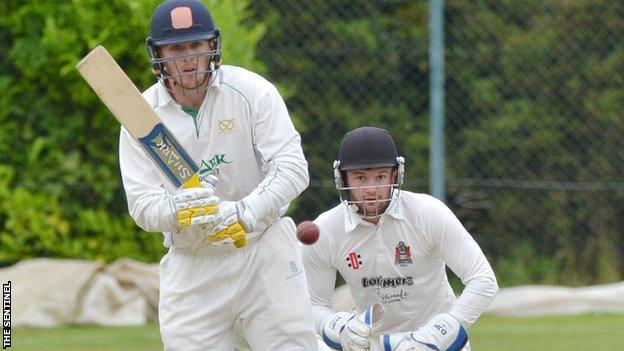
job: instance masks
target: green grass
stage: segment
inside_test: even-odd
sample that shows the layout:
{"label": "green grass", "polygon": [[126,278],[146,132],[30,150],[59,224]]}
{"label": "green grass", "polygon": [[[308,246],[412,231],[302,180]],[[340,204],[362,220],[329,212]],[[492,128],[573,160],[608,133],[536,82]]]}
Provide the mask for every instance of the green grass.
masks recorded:
{"label": "green grass", "polygon": [[619,350],[624,350],[624,314],[588,314],[574,317],[569,316],[530,318],[509,318],[486,316],[479,319],[469,332],[472,348],[476,351],[489,351],[500,350],[511,351],[520,350],[524,351],[537,350],[543,351],[574,350],[598,350],[602,351]]}
{"label": "green grass", "polygon": [[[597,350],[604,351],[624,349],[624,314],[591,314],[582,316],[566,317],[510,318],[483,316],[470,330],[470,340],[474,351],[524,351],[537,350],[544,351]],[[69,327],[50,329],[18,329],[13,331],[13,346],[11,350],[36,351],[105,351],[135,351],[162,350],[157,324],[141,327]]]}
{"label": "green grass", "polygon": [[157,324],[151,324],[146,326],[136,327],[107,327],[85,326],[76,326],[48,329],[15,329],[12,334],[12,350],[33,351],[118,351],[145,351],[162,350],[162,345]]}

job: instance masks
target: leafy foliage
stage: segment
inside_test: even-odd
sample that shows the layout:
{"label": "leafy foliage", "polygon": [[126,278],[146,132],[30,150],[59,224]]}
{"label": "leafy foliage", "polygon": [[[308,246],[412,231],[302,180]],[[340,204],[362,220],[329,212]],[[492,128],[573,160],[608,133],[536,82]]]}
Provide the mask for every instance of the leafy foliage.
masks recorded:
{"label": "leafy foliage", "polygon": [[[619,281],[624,273],[621,204],[624,195],[619,176],[624,168],[624,159],[616,153],[623,148],[621,114],[624,109],[623,67],[624,49],[622,42],[624,5],[607,1],[526,1],[520,7],[511,3],[460,1],[448,5],[447,75],[452,78],[447,86],[448,118],[453,122],[448,130],[451,191],[481,191],[492,205],[475,230],[478,235],[495,236],[487,240],[486,251],[497,256],[497,267],[511,274],[503,278],[519,283],[542,282],[580,284]],[[511,271],[512,263],[524,273],[524,279]]]}

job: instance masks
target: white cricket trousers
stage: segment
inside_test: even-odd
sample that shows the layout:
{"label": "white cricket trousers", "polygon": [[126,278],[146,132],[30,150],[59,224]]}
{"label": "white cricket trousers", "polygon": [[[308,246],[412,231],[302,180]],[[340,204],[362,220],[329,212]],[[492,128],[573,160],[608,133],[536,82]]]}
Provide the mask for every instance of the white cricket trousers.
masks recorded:
{"label": "white cricket trousers", "polygon": [[307,284],[301,257],[301,249],[295,235],[295,227],[291,218],[282,218],[271,226],[255,243],[251,243],[243,248],[226,251],[217,251],[210,248],[194,250],[171,248],[160,262],[160,289],[159,312],[160,331],[165,351],[196,351],[202,350],[229,351],[234,349],[235,323],[239,319],[245,336],[253,350],[261,351],[288,350],[318,350]]}

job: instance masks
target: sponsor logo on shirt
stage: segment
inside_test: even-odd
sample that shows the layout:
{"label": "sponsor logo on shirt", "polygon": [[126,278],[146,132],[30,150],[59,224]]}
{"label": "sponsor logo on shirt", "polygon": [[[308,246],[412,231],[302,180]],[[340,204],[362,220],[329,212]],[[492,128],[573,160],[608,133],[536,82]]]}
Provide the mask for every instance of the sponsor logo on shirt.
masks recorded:
{"label": "sponsor logo on shirt", "polygon": [[230,119],[218,120],[218,127],[220,132],[224,134],[230,134],[235,132],[236,130],[236,126],[234,118]]}
{"label": "sponsor logo on shirt", "polygon": [[350,252],[347,257],[346,259],[348,267],[350,267],[354,270],[356,270],[360,268],[360,267],[363,263],[361,259],[361,256],[355,252]]}
{"label": "sponsor logo on shirt", "polygon": [[409,292],[401,288],[397,292],[397,289],[389,291],[383,289],[392,289],[404,286],[411,286],[414,284],[413,280],[413,276],[399,277],[386,277],[379,276],[375,277],[364,277],[360,280],[363,288],[372,288],[372,290],[378,297],[379,301],[383,304],[398,302],[405,300],[409,296]]}
{"label": "sponsor logo on shirt", "polygon": [[213,174],[215,175],[219,173],[219,167],[223,164],[229,164],[233,162],[227,161],[225,154],[216,154],[208,160],[202,160],[199,171],[200,178],[201,177]]}
{"label": "sponsor logo on shirt", "polygon": [[374,287],[378,286],[382,288],[392,288],[400,286],[409,286],[413,285],[413,276],[399,277],[401,276],[393,277],[386,277],[378,276],[376,277],[363,277],[361,280],[362,286],[363,288]]}
{"label": "sponsor logo on shirt", "polygon": [[406,267],[408,264],[412,264],[411,254],[410,247],[406,245],[403,241],[400,241],[397,245],[395,249],[395,265],[398,265],[402,267]]}
{"label": "sponsor logo on shirt", "polygon": [[392,292],[388,293],[383,291],[382,288],[376,288],[374,289],[373,289],[378,296],[379,300],[382,304],[386,304],[390,303],[399,302],[405,300],[408,296],[410,294],[402,289],[400,291],[396,292]]}

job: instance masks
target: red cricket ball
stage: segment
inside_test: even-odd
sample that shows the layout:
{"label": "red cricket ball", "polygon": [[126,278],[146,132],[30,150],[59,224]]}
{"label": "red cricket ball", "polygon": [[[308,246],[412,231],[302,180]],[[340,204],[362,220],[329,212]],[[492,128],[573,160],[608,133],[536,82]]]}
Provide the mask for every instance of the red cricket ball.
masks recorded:
{"label": "red cricket ball", "polygon": [[314,244],[318,240],[320,231],[318,226],[310,220],[305,220],[297,225],[297,238],[304,244],[309,245]]}

